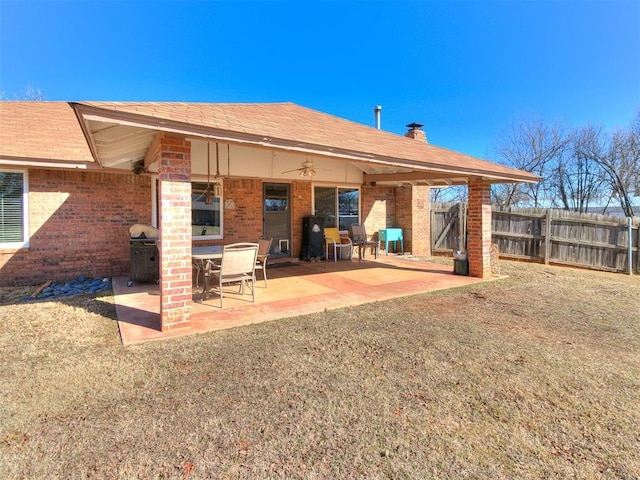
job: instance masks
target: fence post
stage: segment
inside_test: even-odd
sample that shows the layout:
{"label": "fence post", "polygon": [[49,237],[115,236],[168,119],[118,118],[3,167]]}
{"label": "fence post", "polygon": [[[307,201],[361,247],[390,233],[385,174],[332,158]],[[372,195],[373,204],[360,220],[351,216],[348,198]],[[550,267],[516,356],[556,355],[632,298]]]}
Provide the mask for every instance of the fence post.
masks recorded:
{"label": "fence post", "polygon": [[551,209],[547,209],[546,212],[545,229],[545,233],[544,262],[547,266],[550,260],[551,244]]}
{"label": "fence post", "polygon": [[[628,242],[628,274],[633,276],[633,243],[632,239],[633,229],[633,217],[627,217]],[[638,254],[640,257],[640,249]]]}
{"label": "fence post", "polygon": [[462,201],[459,202],[458,217],[458,250],[467,251],[466,240],[466,203]]}
{"label": "fence post", "polygon": [[430,214],[430,239],[432,255],[435,249],[435,218],[436,216],[434,206],[432,202],[431,206],[429,216]]}
{"label": "fence post", "polygon": [[637,264],[636,269],[637,273],[640,273],[640,222],[637,229],[638,230],[637,239],[637,257],[636,255]]}

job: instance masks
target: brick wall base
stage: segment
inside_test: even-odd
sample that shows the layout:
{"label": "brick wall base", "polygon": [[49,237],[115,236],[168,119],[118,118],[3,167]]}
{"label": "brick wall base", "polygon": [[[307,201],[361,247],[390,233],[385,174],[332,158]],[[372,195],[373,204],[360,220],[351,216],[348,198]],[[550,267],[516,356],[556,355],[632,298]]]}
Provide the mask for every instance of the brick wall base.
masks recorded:
{"label": "brick wall base", "polygon": [[0,286],[41,284],[48,280],[57,281],[67,281],[82,275],[90,277],[128,275],[130,270],[129,227],[136,223],[151,224],[151,179],[147,176],[92,172],[30,169],[29,174],[29,215],[30,243],[28,249],[14,250],[0,250]]}

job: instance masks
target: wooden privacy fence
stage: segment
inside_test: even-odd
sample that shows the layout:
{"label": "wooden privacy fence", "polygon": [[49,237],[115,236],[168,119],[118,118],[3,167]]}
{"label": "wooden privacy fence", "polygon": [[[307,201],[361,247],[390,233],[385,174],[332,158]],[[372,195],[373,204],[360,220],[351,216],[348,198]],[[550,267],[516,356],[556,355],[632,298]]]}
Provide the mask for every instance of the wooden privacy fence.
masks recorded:
{"label": "wooden privacy fence", "polygon": [[[579,213],[555,209],[513,208],[502,209],[494,206],[492,210],[492,243],[497,244],[501,258],[525,259],[547,263],[555,263],[618,272],[640,272],[640,217],[629,218]],[[431,207],[431,245],[433,253],[440,253],[466,249],[466,230],[467,208],[466,203],[434,203]]]}

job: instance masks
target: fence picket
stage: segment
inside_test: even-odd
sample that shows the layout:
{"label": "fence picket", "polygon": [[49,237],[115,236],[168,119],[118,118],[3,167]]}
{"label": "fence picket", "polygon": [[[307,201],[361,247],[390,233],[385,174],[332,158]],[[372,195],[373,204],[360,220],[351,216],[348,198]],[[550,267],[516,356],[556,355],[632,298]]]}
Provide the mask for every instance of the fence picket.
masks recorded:
{"label": "fence picket", "polygon": [[[640,217],[628,219],[598,214],[585,214],[555,209],[513,208],[500,208],[494,206],[492,210],[492,242],[497,244],[502,258],[529,259],[535,261],[574,265],[610,271],[628,272],[630,264],[640,274]],[[467,209],[464,203],[434,203],[431,208],[432,230],[432,249],[434,253],[451,251],[465,245]]]}

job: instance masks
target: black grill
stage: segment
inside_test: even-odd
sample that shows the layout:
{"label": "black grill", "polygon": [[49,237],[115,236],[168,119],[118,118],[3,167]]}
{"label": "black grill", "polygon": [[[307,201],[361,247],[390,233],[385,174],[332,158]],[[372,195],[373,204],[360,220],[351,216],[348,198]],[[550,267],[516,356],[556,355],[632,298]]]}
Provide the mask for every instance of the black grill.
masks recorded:
{"label": "black grill", "polygon": [[145,282],[155,281],[157,283],[159,279],[159,258],[156,239],[144,238],[136,238],[130,237],[130,273],[129,280],[127,284],[130,288],[134,281]]}

